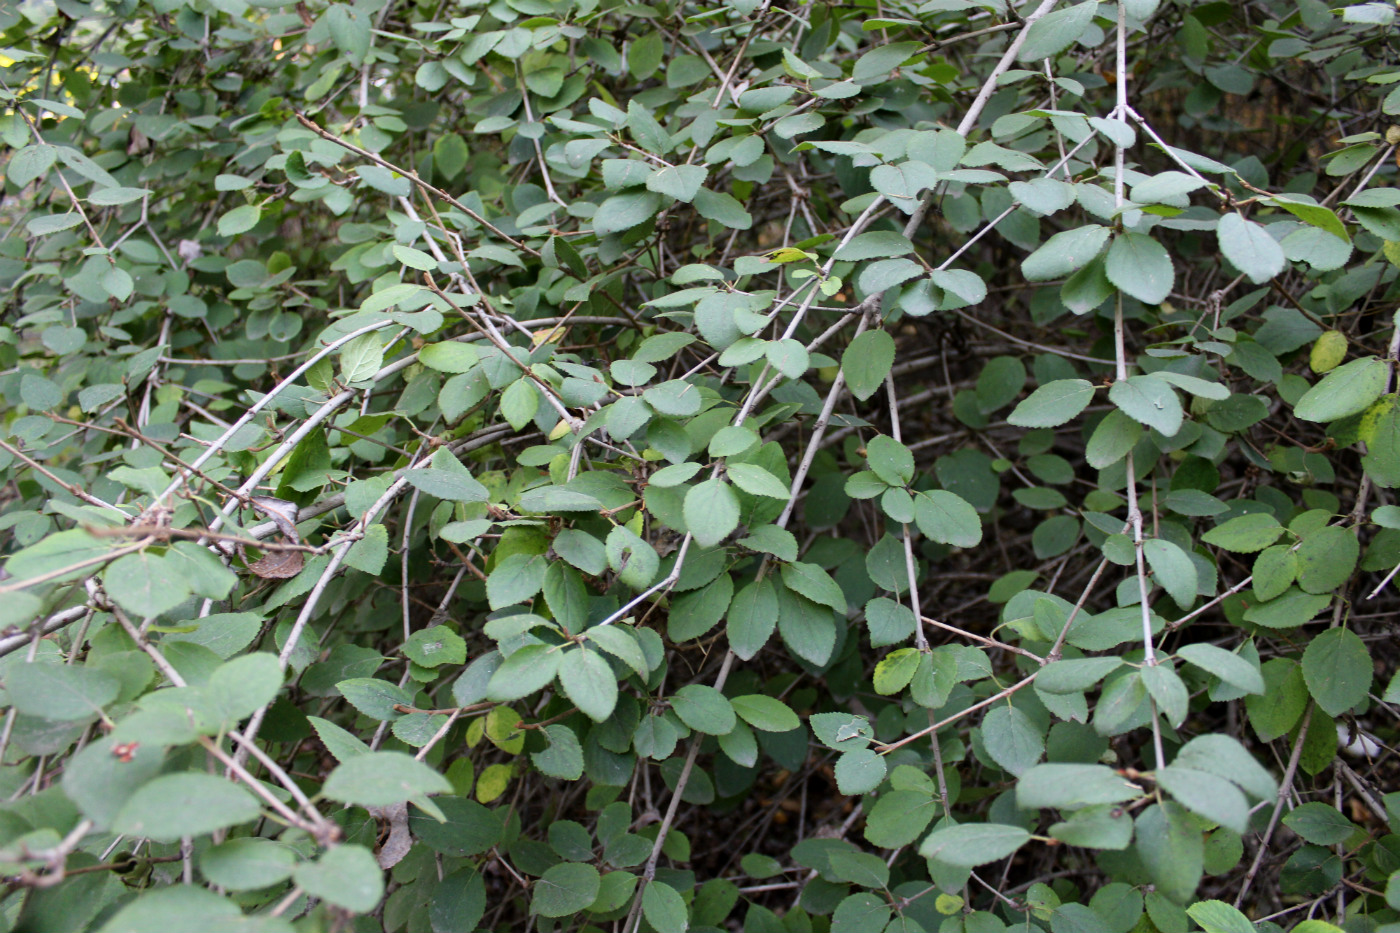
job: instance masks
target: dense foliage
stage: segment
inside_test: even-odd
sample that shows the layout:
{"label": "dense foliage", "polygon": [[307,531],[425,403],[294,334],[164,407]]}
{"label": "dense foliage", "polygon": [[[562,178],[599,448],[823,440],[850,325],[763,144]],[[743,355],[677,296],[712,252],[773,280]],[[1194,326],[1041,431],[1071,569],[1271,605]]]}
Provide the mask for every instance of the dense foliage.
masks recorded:
{"label": "dense foliage", "polygon": [[1400,931],[1400,792],[1395,573],[1400,553],[1400,409],[1397,403],[1400,91],[1394,3],[1305,0],[989,0],[727,1],[38,0],[0,8],[5,189],[0,332],[0,688],[0,929],[19,931],[549,931],[813,933],[1251,933]]}

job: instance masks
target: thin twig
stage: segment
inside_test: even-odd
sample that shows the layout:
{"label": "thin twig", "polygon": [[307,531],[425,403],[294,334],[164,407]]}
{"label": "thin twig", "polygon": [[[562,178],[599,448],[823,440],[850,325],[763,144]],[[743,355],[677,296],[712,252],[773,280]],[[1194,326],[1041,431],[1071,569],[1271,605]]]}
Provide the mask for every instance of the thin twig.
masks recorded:
{"label": "thin twig", "polygon": [[1286,769],[1278,790],[1274,807],[1267,826],[1258,843],[1255,856],[1234,900],[1234,905],[1237,909],[1243,902],[1269,850],[1269,844],[1280,818],[1286,800],[1292,788],[1308,731],[1314,707],[1310,700],[1302,718],[1297,738],[1294,743]]}

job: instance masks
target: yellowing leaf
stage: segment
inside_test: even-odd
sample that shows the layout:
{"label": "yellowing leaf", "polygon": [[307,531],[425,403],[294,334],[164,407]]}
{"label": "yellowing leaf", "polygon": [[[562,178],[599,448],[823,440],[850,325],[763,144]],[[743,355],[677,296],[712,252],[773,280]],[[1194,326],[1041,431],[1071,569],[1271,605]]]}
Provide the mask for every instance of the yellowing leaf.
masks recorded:
{"label": "yellowing leaf", "polygon": [[1335,330],[1330,330],[1319,336],[1312,347],[1309,363],[1313,373],[1324,374],[1336,368],[1346,356],[1347,342],[1345,335]]}

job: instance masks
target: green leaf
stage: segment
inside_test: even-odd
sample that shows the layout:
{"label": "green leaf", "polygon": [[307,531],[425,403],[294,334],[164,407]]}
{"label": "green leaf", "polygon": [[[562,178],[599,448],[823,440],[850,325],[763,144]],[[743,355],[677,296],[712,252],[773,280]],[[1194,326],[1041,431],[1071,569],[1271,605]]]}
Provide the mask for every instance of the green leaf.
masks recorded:
{"label": "green leaf", "polygon": [[1165,248],[1153,238],[1142,234],[1124,233],[1115,238],[1105,262],[1105,272],[1110,282],[1125,293],[1150,305],[1156,305],[1166,300],[1174,282],[1174,271],[1170,256]]}
{"label": "green leaf", "polygon": [[738,525],[740,514],[738,498],[728,484],[718,479],[710,479],[696,485],[687,492],[684,502],[684,514],[687,529],[701,547],[714,547],[730,535]]}
{"label": "green leaf", "polygon": [[[758,434],[748,427],[729,425],[717,431],[709,444],[709,453],[714,457],[726,457],[743,453],[756,445],[760,440]],[[689,480],[699,468],[699,464],[677,464],[676,467],[689,467],[689,471],[680,482]],[[656,473],[650,481],[656,484]]]}
{"label": "green leaf", "polygon": [[113,832],[152,839],[157,842],[175,842],[184,836],[196,836],[254,820],[259,816],[259,807],[255,798],[241,786],[213,775],[195,772],[180,772],[159,777],[141,787],[127,799],[113,822]]}
{"label": "green leaf", "polygon": [[1088,224],[1075,229],[1055,234],[1022,261],[1022,273],[1027,281],[1037,282],[1064,278],[1081,269],[1100,253],[1109,236],[1108,228],[1095,224]]}
{"label": "green leaf", "polygon": [[828,860],[831,874],[840,881],[857,884],[862,887],[877,889],[887,888],[890,880],[890,869],[881,858],[873,854],[844,848],[835,848],[829,853]]}
{"label": "green leaf", "polygon": [[1257,933],[1257,929],[1252,921],[1234,907],[1220,900],[1202,900],[1186,908],[1186,912],[1201,928],[1206,933]]}
{"label": "green leaf", "polygon": [[693,201],[707,177],[709,171],[702,166],[688,164],[664,167],[655,171],[647,177],[646,184],[647,189],[688,203]]}
{"label": "green leaf", "polygon": [[625,663],[640,677],[645,678],[650,671],[651,667],[642,648],[629,628],[625,626],[609,625],[607,626],[595,626],[584,632],[585,636],[597,646]]}
{"label": "green leaf", "polygon": [[540,393],[530,378],[522,376],[505,389],[500,398],[500,413],[515,431],[520,431],[533,420],[540,406]]}
{"label": "green leaf", "polygon": [[886,776],[886,764],[884,758],[867,748],[844,752],[837,759],[834,771],[838,787],[841,793],[850,796],[866,794],[876,789]]}
{"label": "green leaf", "polygon": [[1139,673],[1144,685],[1156,704],[1158,709],[1173,727],[1179,727],[1186,718],[1189,705],[1189,694],[1184,683],[1171,667],[1170,661],[1162,661],[1155,665],[1144,666]]}
{"label": "green leaf", "polygon": [[[651,76],[658,68],[665,54],[665,43],[661,34],[645,33],[630,44],[627,50],[627,63],[630,74],[637,80],[643,80]],[[545,916],[558,916],[547,914]]]}
{"label": "green leaf", "polygon": [[1269,772],[1259,764],[1237,740],[1227,735],[1207,734],[1193,739],[1181,748],[1173,762],[1173,766],[1205,771],[1229,780],[1259,800],[1272,800],[1277,791],[1277,783]]}
{"label": "green leaf", "polygon": [[983,743],[992,759],[1004,770],[1015,776],[1021,776],[1040,759],[1045,749],[1044,738],[1040,730],[1026,713],[1014,706],[1006,705],[993,708],[984,718],[981,726]]}
{"label": "green leaf", "polygon": [[466,644],[463,638],[446,626],[438,625],[414,632],[404,644],[402,650],[405,656],[421,667],[432,668],[446,664],[451,665],[463,664],[466,660]]}
{"label": "green leaf", "polygon": [[1346,244],[1351,242],[1344,225],[1332,209],[1316,204],[1306,203],[1281,196],[1272,198],[1273,203],[1297,217],[1305,223],[1332,234]]}
{"label": "green leaf", "polygon": [[1137,851],[1149,875],[1161,893],[1177,903],[1184,903],[1192,898],[1203,873],[1204,850],[1202,833],[1177,804],[1169,803],[1147,807],[1136,820]]}
{"label": "green leaf", "polygon": [[1195,175],[1169,169],[1133,185],[1131,196],[1133,202],[1140,205],[1181,203],[1185,196],[1210,183]]}
{"label": "green leaf", "polygon": [[779,620],[777,626],[787,648],[796,656],[816,666],[825,666],[830,659],[836,643],[837,633],[833,610],[828,606],[822,606],[784,586],[778,589]]}
{"label": "green leaf", "polygon": [[678,689],[670,698],[671,707],[679,718],[691,729],[711,735],[724,735],[733,730],[736,720],[735,710],[721,692],[705,685],[691,684]]}
{"label": "green leaf", "polygon": [[584,581],[575,569],[562,562],[550,562],[543,585],[543,593],[546,604],[557,622],[570,632],[581,630],[587,623],[589,597]]}
{"label": "green leaf", "polygon": [[1260,551],[1274,543],[1285,530],[1276,519],[1268,513],[1253,513],[1233,518],[1204,533],[1201,538],[1204,543],[1236,553],[1252,553]]}
{"label": "green leaf", "polygon": [[383,524],[377,523],[367,528],[363,538],[353,544],[347,553],[344,562],[348,566],[377,577],[381,572],[388,559],[388,530]]}
{"label": "green leaf", "polygon": [[790,499],[790,492],[787,486],[777,477],[763,468],[753,464],[731,463],[726,465],[726,475],[738,487],[749,494],[784,500]]}
{"label": "green leaf", "polygon": [[336,690],[358,710],[366,715],[376,719],[387,721],[395,720],[404,714],[393,709],[397,705],[412,705],[413,699],[404,689],[390,682],[373,678],[350,678],[336,683]]}
{"label": "green leaf", "polygon": [[1296,587],[1289,587],[1283,594],[1270,601],[1249,606],[1244,613],[1245,620],[1267,628],[1278,629],[1294,628],[1309,622],[1330,605],[1332,600],[1330,595],[1318,595],[1308,594]]}
{"label": "green leaf", "polygon": [[1247,832],[1250,807],[1243,794],[1229,781],[1208,772],[1174,766],[1169,766],[1156,771],[1158,784],[1182,805],[1214,822],[1240,833]]}
{"label": "green leaf", "polygon": [[1097,849],[1120,851],[1128,847],[1132,839],[1133,827],[1132,817],[1121,807],[1106,805],[1095,805],[1074,810],[1067,814],[1065,820],[1052,824],[1048,831],[1050,836],[1068,844]]}
{"label": "green leaf", "polygon": [[1249,722],[1262,742],[1272,741],[1288,733],[1300,719],[1308,702],[1308,693],[1299,662],[1277,657],[1264,663],[1260,669],[1265,685],[1264,694],[1245,698]]}
{"label": "green leaf", "polygon": [[[694,477],[701,470],[701,464],[693,462],[685,462],[670,465],[653,473],[649,479],[649,485],[660,488],[669,488],[681,485]],[[724,456],[711,450],[713,456]]]}
{"label": "green leaf", "polygon": [[487,579],[486,586],[488,601],[492,609],[498,609],[533,599],[542,589],[548,569],[548,561],[545,555],[516,553],[506,557],[492,570]]}
{"label": "green leaf", "polygon": [[[885,899],[870,892],[862,892],[843,897],[833,912],[831,919],[831,929],[837,933],[852,933],[865,930],[883,930],[890,921],[892,911]],[[757,911],[751,911],[749,916],[754,916]]]}
{"label": "green leaf", "polygon": [[39,215],[29,220],[26,224],[26,229],[31,236],[43,236],[58,232],[75,227],[82,223],[82,215],[76,212],[68,212],[64,213]]}
{"label": "green leaf", "polygon": [[925,268],[914,261],[903,258],[881,260],[868,264],[861,270],[858,280],[859,287],[865,294],[878,294],[922,274]]}
{"label": "green leaf", "polygon": [[1164,370],[1154,374],[1157,378],[1198,397],[1219,401],[1227,400],[1230,396],[1229,388],[1221,383]]}
{"label": "green leaf", "polygon": [[702,405],[702,400],[700,394],[694,385],[683,380],[672,380],[647,389],[643,393],[643,399],[654,409],[662,414],[674,417],[688,417],[698,413]]}
{"label": "green leaf", "polygon": [[326,748],[337,761],[344,761],[351,757],[369,752],[369,747],[353,735],[340,727],[323,719],[312,716],[307,719],[316,732],[318,737]]}
{"label": "green leaf", "polygon": [[1063,660],[1052,662],[1042,668],[1035,682],[1037,690],[1053,694],[1068,694],[1081,693],[1089,689],[1122,665],[1121,659],[1114,657]]}
{"label": "green leaf", "polygon": [[1008,422],[1017,426],[1031,428],[1056,427],[1066,423],[1080,414],[1093,398],[1094,386],[1085,379],[1063,379],[1046,383],[1038,388],[1027,398],[1018,404],[1008,418]]}
{"label": "green leaf", "polygon": [[489,699],[505,702],[517,700],[531,695],[551,684],[558,672],[562,655],[558,647],[542,644],[527,644],[513,651],[500,665],[492,675],[488,683],[486,695]]}
{"label": "green leaf", "polygon": [[126,801],[139,788],[158,775],[164,762],[164,748],[151,744],[139,744],[126,755],[118,754],[119,736],[113,735],[95,739],[68,759],[61,778],[63,794],[102,831],[108,829]]}
{"label": "green leaf", "polygon": [[789,379],[798,379],[806,372],[810,365],[810,357],[805,347],[801,342],[791,338],[770,342],[766,348],[766,355],[770,363],[781,373]]}
{"label": "green leaf", "polygon": [[1144,555],[1156,581],[1165,589],[1177,605],[1184,609],[1189,608],[1196,599],[1198,582],[1196,566],[1186,552],[1174,543],[1158,538],[1151,538],[1143,542]]}
{"label": "green leaf", "polygon": [[1237,654],[1211,644],[1202,642],[1182,646],[1177,652],[1178,656],[1243,691],[1250,694],[1265,694],[1265,682],[1258,668]]}
{"label": "green leaf", "polygon": [[788,705],[777,699],[760,694],[749,694],[730,698],[729,702],[738,716],[755,728],[769,732],[788,732],[800,727],[801,721]]}
{"label": "green leaf", "polygon": [[401,263],[413,269],[420,271],[435,272],[438,268],[438,261],[431,255],[415,248],[398,244],[393,244],[391,251],[394,257]]}
{"label": "green leaf", "polygon": [[49,720],[65,721],[83,719],[100,714],[105,706],[117,698],[122,683],[114,676],[100,669],[60,664],[50,661],[11,664],[4,676],[8,702],[19,713]]}
{"label": "green leaf", "polygon": [[349,5],[337,5],[329,8],[326,13],[324,19],[328,27],[330,36],[335,46],[347,56],[354,65],[364,63],[372,42],[369,13]]}
{"label": "green leaf", "polygon": [[1095,257],[1083,268],[1074,273],[1060,288],[1060,299],[1068,309],[1077,314],[1086,314],[1101,306],[1115,291],[1105,275],[1102,255]]}
{"label": "green leaf", "polygon": [[383,347],[381,336],[374,331],[355,338],[342,346],[339,353],[339,363],[341,379],[348,384],[359,383],[371,379],[383,365]]}
{"label": "green leaf", "polygon": [[659,933],[686,933],[689,923],[686,903],[675,889],[660,881],[653,880],[644,888],[642,900],[642,911],[648,923]]}
{"label": "green leaf", "polygon": [[883,77],[906,62],[921,49],[921,43],[910,41],[883,44],[864,54],[855,62],[852,72],[853,81],[863,82]]}
{"label": "green leaf", "polygon": [[608,566],[618,574],[618,578],[626,585],[638,590],[643,589],[651,583],[659,570],[660,560],[654,548],[647,542],[622,525],[617,525],[609,532],[605,549]]}
{"label": "green leaf", "polygon": [[750,535],[740,539],[738,543],[751,550],[772,555],[783,561],[794,561],[798,555],[798,548],[795,536],[790,532],[775,525],[761,525],[750,529]]}
{"label": "green leaf", "polygon": [[1026,378],[1026,372],[1024,366],[1018,358],[1006,356],[999,356],[987,361],[977,378],[975,392],[979,407],[985,413],[995,412],[1014,400],[1024,385]]}
{"label": "green leaf", "polygon": [[7,178],[18,188],[23,188],[46,173],[56,161],[57,153],[53,146],[42,144],[29,144],[11,154],[6,170]]}
{"label": "green leaf", "polygon": [[1022,62],[1037,62],[1058,55],[1080,38],[1091,25],[1098,5],[1093,2],[1084,2],[1071,7],[1056,10],[1046,15],[1029,27],[1025,41],[1017,53],[1016,60]]}
{"label": "green leaf", "polygon": [[1068,808],[1097,804],[1117,803],[1134,799],[1142,795],[1142,789],[1110,768],[1100,765],[1049,763],[1035,765],[1021,775],[1016,787],[1017,805],[1023,809],[1036,809],[1045,807]]}
{"label": "green leaf", "polygon": [[530,906],[531,912],[547,917],[563,917],[581,912],[595,901],[598,895],[601,882],[598,870],[590,864],[578,862],[564,862],[548,869],[534,882]]}
{"label": "green leaf", "polygon": [[819,742],[830,748],[840,751],[867,747],[874,734],[870,721],[867,717],[858,714],[835,712],[812,714],[808,723]]}
{"label": "green leaf", "polygon": [[1075,192],[1073,185],[1056,179],[1042,177],[1026,182],[1013,182],[1008,185],[1008,190],[1022,206],[1040,215],[1050,215],[1068,207],[1074,202]]}
{"label": "green leaf", "polygon": [[866,456],[871,469],[880,479],[891,486],[904,486],[912,481],[915,470],[915,462],[912,452],[901,443],[885,435],[876,435],[866,444]]}
{"label": "green leaf", "polygon": [[784,584],[791,590],[804,596],[813,602],[829,607],[838,613],[844,613],[847,608],[845,596],[839,585],[824,569],[815,564],[803,562],[792,562],[781,566],[781,576]]}
{"label": "green leaf", "polygon": [[395,751],[380,751],[357,756],[340,763],[331,773],[322,788],[323,795],[333,800],[368,807],[386,807],[424,795],[450,793],[453,787],[441,774],[409,755]]}
{"label": "green leaf", "polygon": [[1320,633],[1312,639],[1303,655],[1302,671],[1309,690],[1320,708],[1334,718],[1365,700],[1370,689],[1373,676],[1373,664],[1364,642],[1349,629],[1338,627]]}
{"label": "green leaf", "polygon": [[384,876],[372,852],[362,845],[342,843],[327,851],[316,862],[304,862],[297,866],[292,878],[306,893],[341,908],[357,913],[367,913],[373,911],[384,894]]}
{"label": "green leaf", "polygon": [[1013,853],[1030,839],[1030,831],[1018,826],[985,823],[948,826],[934,831],[919,846],[919,855],[947,864],[971,868],[1002,859]]}
{"label": "green leaf", "polygon": [[1360,555],[1360,544],[1353,530],[1339,526],[1328,526],[1308,534],[1297,548],[1297,583],[1303,591],[1315,594],[1329,593],[1345,584],[1355,571]]}
{"label": "green leaf", "polygon": [[1153,375],[1139,375],[1113,384],[1109,391],[1109,398],[1120,410],[1138,422],[1154,429],[1166,437],[1173,437],[1182,426],[1184,413],[1179,399],[1171,385],[1163,379]]}
{"label": "green leaf", "polygon": [[232,839],[203,851],[199,858],[200,873],[210,882],[231,891],[245,891],[269,887],[290,877],[297,863],[297,858],[293,848],[271,840],[254,837],[241,837]]}
{"label": "green leaf", "polygon": [[693,203],[696,210],[702,217],[719,223],[725,227],[738,230],[749,230],[753,223],[752,217],[734,197],[726,193],[717,192],[701,187],[694,197]]}
{"label": "green leaf", "polygon": [[912,790],[892,790],[882,795],[868,814],[864,830],[866,839],[873,844],[885,848],[898,848],[910,844],[921,835],[941,809],[941,804],[928,793]]}
{"label": "green leaf", "polygon": [[556,512],[596,512],[603,506],[596,497],[577,490],[558,486],[546,485],[527,490],[519,495],[517,503],[522,511],[547,513]]}
{"label": "green leaf", "polygon": [[217,226],[218,231],[221,236],[230,237],[244,233],[256,226],[260,218],[261,211],[257,205],[242,205],[220,216]]}
{"label": "green leaf", "polygon": [[531,752],[531,758],[536,767],[543,773],[551,777],[573,781],[577,780],[582,776],[584,768],[584,759],[582,747],[575,733],[568,727],[561,724],[546,725],[542,730],[549,744],[546,750]]}
{"label": "green leaf", "polygon": [[169,560],[150,551],[144,551],[136,554],[130,554],[114,562],[104,571],[103,580],[108,594],[124,609],[134,617],[142,619],[150,618],[172,610],[190,596],[189,579]]}
{"label": "green leaf", "polygon": [[853,395],[862,402],[869,399],[881,386],[892,367],[895,354],[895,342],[889,334],[882,330],[871,330],[860,335],[851,342],[842,356],[841,371]]}
{"label": "green leaf", "polygon": [[1295,582],[1298,568],[1297,554],[1293,548],[1287,545],[1273,545],[1260,552],[1253,565],[1253,585],[1256,596],[1265,601],[1273,599],[1282,594]]}
{"label": "green leaf", "polygon": [[211,674],[203,688],[203,692],[213,708],[221,716],[223,725],[232,729],[237,723],[273,701],[284,683],[284,674],[276,655],[265,652],[257,652],[233,658],[223,664]]}
{"label": "green leaf", "polygon": [[198,886],[175,885],[149,890],[128,902],[101,926],[101,933],[150,933],[162,930],[198,930],[221,933],[293,933],[294,926],[283,918],[261,917],[251,924],[237,904]]}
{"label": "green leaf", "polygon": [[596,722],[606,721],[612,714],[617,704],[618,690],[617,678],[608,662],[598,653],[580,647],[564,653],[558,665],[559,682],[565,693],[577,707]]}
{"label": "green leaf", "polygon": [[1119,677],[1107,683],[1094,711],[1093,725],[1101,735],[1110,736],[1123,733],[1134,726],[1138,714],[1148,696],[1141,672],[1134,672]]}
{"label": "green leaf", "polygon": [[1328,804],[1314,801],[1301,804],[1283,817],[1283,823],[1305,840],[1316,845],[1336,845],[1344,842],[1359,828],[1336,809]]}
{"label": "green leaf", "polygon": [[1284,270],[1286,259],[1281,245],[1258,224],[1245,219],[1237,213],[1225,213],[1217,224],[1217,237],[1221,251],[1225,258],[1257,285],[1265,283]]}
{"label": "green leaf", "polygon": [[1085,451],[1085,459],[1090,466],[1103,470],[1121,461],[1136,445],[1143,433],[1141,425],[1120,410],[1112,410],[1095,427]]}
{"label": "green leaf", "polygon": [[661,199],[659,195],[651,191],[634,191],[612,196],[600,205],[593,218],[594,232],[600,237],[629,230],[654,218],[660,209]]}
{"label": "green leaf", "polygon": [[480,361],[480,353],[474,345],[452,341],[444,341],[423,347],[419,352],[419,360],[425,365],[437,371],[456,374],[468,372]]}
{"label": "green leaf", "polygon": [[1333,370],[1300,397],[1294,406],[1294,415],[1302,420],[1314,422],[1330,422],[1362,412],[1378,399],[1384,391],[1387,377],[1387,365],[1379,357],[1369,356],[1347,363]]}
{"label": "green leaf", "polygon": [[982,522],[974,508],[958,495],[944,490],[932,490],[915,494],[915,522],[922,533],[936,542],[962,548],[974,547],[982,541]]}
{"label": "green leaf", "polygon": [[856,261],[904,256],[914,251],[914,246],[908,238],[894,231],[869,231],[858,235],[849,242],[837,249],[834,255],[839,261]]}
{"label": "green leaf", "polygon": [[734,596],[726,620],[726,632],[730,647],[741,660],[750,660],[768,641],[777,625],[779,614],[778,600],[772,582],[766,579],[744,585]]}

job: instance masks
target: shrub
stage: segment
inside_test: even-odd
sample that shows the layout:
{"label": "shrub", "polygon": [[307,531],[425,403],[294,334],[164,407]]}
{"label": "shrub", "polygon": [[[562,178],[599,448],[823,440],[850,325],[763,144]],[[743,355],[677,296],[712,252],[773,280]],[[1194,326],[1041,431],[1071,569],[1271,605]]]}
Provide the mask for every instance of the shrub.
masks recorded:
{"label": "shrub", "polygon": [[931,0],[920,3],[601,4],[595,0],[472,0],[456,5],[215,0],[60,3],[2,9],[6,160],[0,525],[4,530],[0,854],[6,930],[284,930],[929,933],[1188,933],[1395,931],[1400,906],[1393,573],[1400,560],[1400,417],[1395,382],[1400,245],[1393,4]]}

